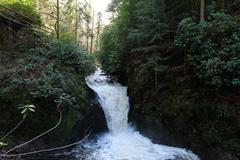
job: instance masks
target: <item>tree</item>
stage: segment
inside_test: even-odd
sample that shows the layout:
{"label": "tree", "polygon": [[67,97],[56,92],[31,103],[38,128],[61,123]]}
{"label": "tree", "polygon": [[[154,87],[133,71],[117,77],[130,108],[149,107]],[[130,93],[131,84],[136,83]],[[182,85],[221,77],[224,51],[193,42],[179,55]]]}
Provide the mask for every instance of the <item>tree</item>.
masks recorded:
{"label": "tree", "polygon": [[92,40],[92,28],[95,28],[95,25],[92,26],[92,20],[93,20],[91,11],[91,7],[90,3],[86,0],[45,0],[43,1],[38,1],[38,10],[42,16],[43,22],[48,26],[54,29],[55,29],[56,37],[59,38],[66,38],[70,39],[74,41],[78,44],[82,44],[89,51],[91,51],[91,44],[94,45],[94,43],[91,43],[91,40],[94,41],[94,36]]}
{"label": "tree", "polygon": [[111,16],[112,21],[116,18],[117,14],[119,11],[119,6],[121,1],[119,0],[112,0],[110,4],[108,6],[108,12],[111,12],[112,14],[112,18]]}

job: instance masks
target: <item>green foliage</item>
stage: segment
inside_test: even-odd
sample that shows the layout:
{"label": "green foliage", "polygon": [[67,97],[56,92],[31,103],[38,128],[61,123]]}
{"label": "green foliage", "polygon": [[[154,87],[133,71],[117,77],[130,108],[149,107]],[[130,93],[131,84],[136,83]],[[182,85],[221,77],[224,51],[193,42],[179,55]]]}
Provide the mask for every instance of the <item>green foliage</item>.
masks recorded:
{"label": "green foliage", "polygon": [[[17,136],[27,137],[36,134],[54,125],[58,117],[54,100],[58,99],[60,97],[64,97],[63,106],[64,122],[67,117],[74,115],[71,119],[71,123],[64,123],[61,131],[68,134],[72,132],[72,128],[79,118],[84,118],[88,111],[89,97],[87,87],[85,83],[85,77],[95,70],[94,58],[85,51],[82,47],[77,45],[73,42],[65,39],[57,40],[47,36],[38,34],[31,38],[31,43],[28,39],[21,41],[14,51],[4,52],[3,53],[7,59],[12,56],[11,61],[15,65],[1,73],[7,75],[6,78],[1,81],[0,101],[1,105],[0,109],[1,111],[0,116],[3,117],[0,121],[0,125],[4,128],[3,132],[11,128],[20,117],[16,112],[15,106],[19,104],[34,104],[37,106],[35,115],[29,114],[29,113],[36,110],[32,106],[26,105],[20,108],[24,117],[27,115],[31,121],[28,121],[22,125]],[[62,134],[56,134],[55,138]],[[23,34],[23,37],[28,36]]]}
{"label": "green foliage", "polygon": [[240,50],[240,35],[239,24],[237,20],[229,15],[222,13],[217,13],[211,15],[207,21],[199,23],[194,22],[192,19],[188,18],[183,20],[179,25],[175,42],[176,46],[186,49],[188,62],[193,69],[194,73],[207,84],[213,86],[217,88],[226,87],[240,87],[240,73],[238,72],[240,65],[240,58],[239,54]]}
{"label": "green foliage", "polygon": [[[240,153],[240,145],[239,141],[240,139],[239,134],[240,130],[239,125],[239,119],[238,114],[240,110],[239,106],[239,102],[227,107],[222,104],[213,100],[205,99],[199,95],[194,97],[193,91],[180,90],[183,92],[181,94],[176,92],[170,98],[162,99],[160,111],[156,117],[159,116],[163,117],[164,121],[169,125],[170,129],[174,128],[178,132],[184,133],[186,138],[190,141],[196,138],[198,139],[197,145],[204,144],[204,145],[213,147],[220,146],[226,150],[236,153]],[[183,124],[187,122],[187,124]]]}
{"label": "green foliage", "polygon": [[116,32],[117,28],[113,26],[106,26],[104,30],[102,35],[101,36],[100,50],[101,50],[98,54],[97,52],[98,58],[99,60],[102,65],[103,70],[109,73],[117,69],[119,69],[119,55],[117,51],[118,51],[118,40],[116,34]]}
{"label": "green foliage", "polygon": [[[33,19],[34,20],[29,22],[31,23],[40,23],[41,21],[40,14],[36,11],[37,3],[36,5],[36,0],[20,0],[1,0],[0,4],[18,12],[23,15],[29,18]],[[3,10],[6,14],[10,14],[15,17],[17,17],[19,16],[15,13],[5,9]],[[2,7],[1,10],[3,9]]]}
{"label": "green foliage", "polygon": [[[240,40],[239,20],[235,17],[226,13],[235,14],[239,0],[231,0],[231,2],[223,0],[211,1],[206,1],[206,22],[199,22],[199,16],[200,1],[192,0],[177,0],[173,1],[159,0],[123,0],[117,7],[114,12],[118,11],[113,23],[104,30],[101,41],[101,50],[99,54],[103,69],[110,73],[116,71],[122,76],[123,82],[127,83],[129,87],[129,92],[134,109],[134,113],[140,113],[145,116],[140,118],[155,121],[163,121],[171,130],[185,135],[185,140],[192,146],[208,154],[216,149],[218,153],[221,157],[222,152],[229,152],[233,155],[239,155],[239,111],[238,104],[228,96],[239,96],[240,74],[239,62]],[[217,12],[221,10],[227,13]],[[211,147],[211,151],[205,149]]]}
{"label": "green foliage", "polygon": [[[199,134],[201,134],[202,141],[208,145],[215,146],[223,146],[225,150],[234,151],[232,152],[238,153],[240,152],[240,148],[239,141],[240,140],[239,133],[240,131],[238,125],[239,127],[239,119],[238,114],[240,110],[239,105],[239,103],[236,103],[228,107],[224,106],[220,104],[209,104],[209,102],[202,102],[204,103],[200,103],[191,109],[193,114],[191,118],[194,120],[194,125],[197,129]],[[201,118],[201,117],[205,117],[206,118]]]}
{"label": "green foliage", "polygon": [[143,0],[138,2],[137,1],[135,13],[136,19],[136,24],[133,25],[129,30],[128,38],[131,44],[132,44],[137,47],[140,47],[152,44],[157,44],[161,43],[166,32],[168,26],[165,22],[165,15],[163,11],[164,11],[164,6],[163,1],[155,0],[147,1],[149,0]]}
{"label": "green foliage", "polygon": [[10,92],[14,90],[20,90],[26,88],[25,90],[27,90],[26,95],[37,99],[41,98],[45,99],[56,99],[59,97],[64,96],[66,105],[79,109],[84,106],[84,102],[86,99],[87,94],[85,85],[84,81],[86,76],[94,71],[94,63],[93,58],[90,57],[85,50],[71,42],[67,40],[60,40],[60,41],[49,39],[41,39],[46,42],[42,43],[34,48],[30,49],[27,53],[25,62],[28,62],[28,65],[24,64],[24,70],[15,73],[12,80],[9,88]]}
{"label": "green foliage", "polygon": [[[153,45],[161,43],[166,33],[168,26],[165,22],[165,16],[163,11],[164,9],[163,1],[155,0],[150,1],[146,0],[137,1],[135,0],[125,0],[118,5],[119,14],[118,18],[114,20],[113,24],[105,28],[102,35],[101,42],[100,62],[102,63],[103,67],[107,72],[119,70],[123,66],[127,60],[130,53],[134,55],[135,54],[141,52],[145,46]],[[154,51],[150,49],[150,53]]]}

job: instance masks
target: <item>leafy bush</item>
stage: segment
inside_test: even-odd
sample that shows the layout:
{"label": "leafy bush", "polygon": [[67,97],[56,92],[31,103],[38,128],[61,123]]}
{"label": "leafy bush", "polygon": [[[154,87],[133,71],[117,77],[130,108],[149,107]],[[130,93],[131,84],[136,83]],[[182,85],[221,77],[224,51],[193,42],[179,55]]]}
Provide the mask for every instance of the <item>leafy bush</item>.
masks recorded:
{"label": "leafy bush", "polygon": [[[54,101],[62,97],[64,98],[63,106],[64,114],[63,124],[70,125],[61,127],[68,130],[61,131],[61,134],[73,131],[72,128],[78,119],[84,117],[88,111],[89,98],[86,84],[85,83],[85,77],[95,70],[94,59],[81,47],[68,40],[56,40],[44,35],[33,37],[30,45],[25,47],[21,52],[21,56],[12,58],[16,67],[5,71],[8,72],[5,80],[1,82],[0,88],[1,88],[0,94],[1,112],[0,116],[3,117],[0,122],[1,126],[6,130],[13,125],[16,120],[20,118],[16,112],[18,104],[34,104],[36,107],[36,114],[32,117],[30,122],[23,126],[25,128],[24,132],[30,136],[34,133],[37,134],[42,130],[46,130],[49,126],[53,125],[57,118],[56,105]],[[24,131],[22,129],[17,135],[26,136],[21,131]],[[18,46],[26,45],[25,41]],[[11,54],[7,54],[4,56],[11,56]],[[6,123],[5,119],[9,121]]]}
{"label": "leafy bush", "polygon": [[67,40],[60,41],[48,39],[43,39],[48,42],[39,45],[35,48],[30,49],[27,54],[27,57],[24,63],[24,70],[15,73],[11,82],[12,82],[9,88],[11,93],[15,90],[20,90],[25,89],[26,93],[29,96],[35,98],[43,98],[58,99],[58,97],[63,96],[65,97],[65,101],[67,105],[72,107],[79,108],[84,106],[84,101],[86,101],[85,77],[89,74],[94,71],[94,63],[93,59],[89,56],[85,50]]}
{"label": "leafy bush", "polygon": [[238,72],[240,69],[240,54],[239,56],[240,48],[240,35],[239,24],[237,20],[233,17],[229,15],[222,13],[217,13],[211,15],[207,21],[198,23],[194,22],[191,18],[184,19],[180,24],[177,32],[177,36],[175,40],[175,45],[182,48],[186,49],[188,64],[192,67],[194,72],[200,79],[204,80],[206,84],[211,85],[217,88],[224,87],[240,87],[240,72]]}

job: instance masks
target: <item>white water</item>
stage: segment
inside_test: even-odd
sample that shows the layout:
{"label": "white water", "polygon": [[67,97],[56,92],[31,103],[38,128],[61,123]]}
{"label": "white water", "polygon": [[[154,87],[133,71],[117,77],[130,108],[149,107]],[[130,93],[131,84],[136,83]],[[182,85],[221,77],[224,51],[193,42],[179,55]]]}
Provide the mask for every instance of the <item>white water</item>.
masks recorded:
{"label": "white water", "polygon": [[107,133],[98,137],[97,141],[88,142],[83,146],[91,151],[85,155],[84,154],[84,159],[89,160],[199,160],[199,158],[190,151],[183,149],[177,148],[154,144],[151,141],[151,140],[143,136],[138,132],[133,129],[128,123],[129,101],[127,94],[127,87],[122,86],[117,83],[109,83],[107,77],[102,74],[99,69],[95,74],[86,78],[87,85],[97,93],[98,99],[104,111],[107,123],[109,129],[109,133]]}

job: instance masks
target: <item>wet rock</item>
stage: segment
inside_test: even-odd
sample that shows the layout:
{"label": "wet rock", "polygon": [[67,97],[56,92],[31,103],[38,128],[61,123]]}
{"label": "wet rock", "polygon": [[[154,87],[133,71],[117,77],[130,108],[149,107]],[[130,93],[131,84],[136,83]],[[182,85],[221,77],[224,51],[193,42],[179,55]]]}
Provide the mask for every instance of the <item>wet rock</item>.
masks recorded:
{"label": "wet rock", "polygon": [[145,136],[149,138],[155,143],[159,143],[165,145],[177,147],[185,148],[187,147],[186,143],[185,143],[182,135],[178,135],[171,132],[163,125],[163,123],[156,120],[150,119],[152,118],[147,117],[135,112],[136,113],[131,113],[131,118],[136,125],[137,125],[137,129]]}
{"label": "wet rock", "polygon": [[91,105],[88,107],[90,108],[87,116],[82,120],[80,120],[74,128],[75,128],[78,138],[82,138],[87,134],[85,133],[91,131],[91,135],[93,135],[104,132],[108,131],[107,126],[106,119],[103,110],[100,106],[97,100],[96,101],[96,96],[94,92],[93,91],[89,89],[91,93],[92,100],[91,101]]}
{"label": "wet rock", "polygon": [[230,153],[228,152],[226,152],[222,154],[223,160],[240,160],[240,159],[236,157]]}

